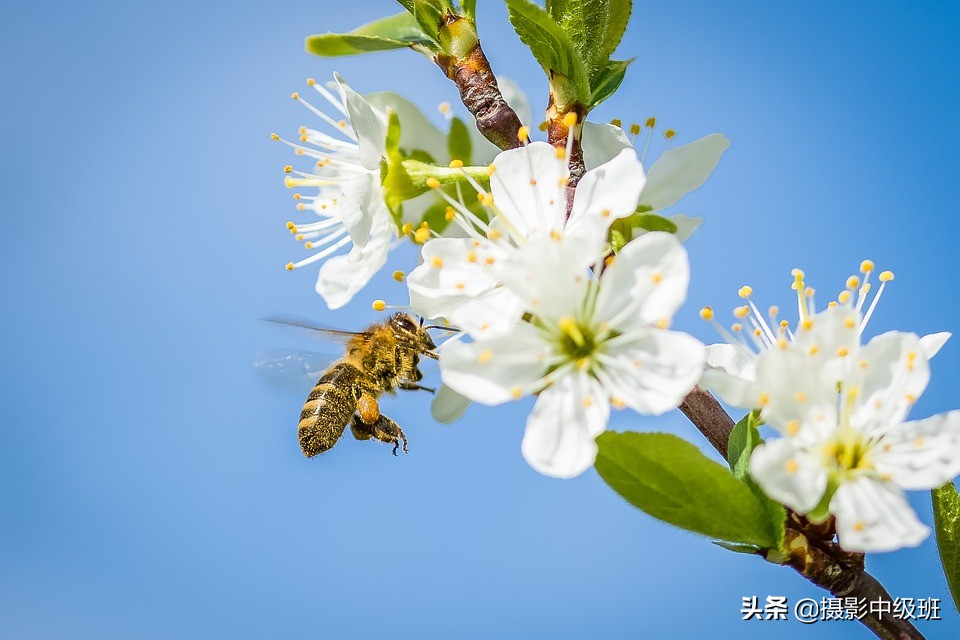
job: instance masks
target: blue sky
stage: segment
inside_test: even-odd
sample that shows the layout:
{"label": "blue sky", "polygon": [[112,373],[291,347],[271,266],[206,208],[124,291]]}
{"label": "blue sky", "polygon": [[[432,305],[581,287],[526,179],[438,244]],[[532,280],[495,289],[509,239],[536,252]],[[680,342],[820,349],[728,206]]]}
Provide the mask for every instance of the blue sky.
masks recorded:
{"label": "blue sky", "polygon": [[[280,168],[291,159],[268,133],[292,134],[310,116],[287,97],[310,76],[325,78],[338,69],[359,91],[397,89],[431,112],[457,95],[439,71],[409,51],[332,62],[303,54],[302,39],[310,33],[346,29],[397,9],[389,0],[355,0],[350,3],[6,3],[0,29],[3,249],[3,419],[0,440],[0,635],[13,638],[391,637],[710,637],[870,638],[853,623],[745,623],[738,619],[741,595],[823,596],[789,570],[722,551],[701,538],[671,529],[628,507],[591,472],[571,482],[541,477],[526,466],[518,451],[527,404],[474,411],[453,427],[431,423],[426,396],[410,395],[385,403],[411,439],[411,454],[394,460],[387,447],[346,440],[321,460],[304,460],[295,443],[300,397],[265,390],[249,367],[254,353],[265,347],[311,347],[256,321],[264,315],[296,315],[347,329],[376,319],[372,298],[402,299],[403,289],[385,276],[338,313],[326,311],[306,270],[289,275],[281,266],[302,254],[282,225],[293,213]],[[656,0],[639,4],[620,53],[638,57],[621,92],[594,115],[631,121],[655,115],[687,141],[720,130],[734,142],[711,181],[675,209],[707,220],[689,244],[694,275],[688,303],[674,324],[709,342],[716,338],[695,316],[699,306],[734,307],[737,287],[749,282],[763,303],[789,305],[790,268],[801,265],[814,286],[832,292],[864,257],[898,274],[871,323],[871,330],[959,331],[955,264],[960,128],[957,117],[960,9],[954,2],[726,3]],[[920,626],[930,639],[960,635],[931,540],[917,549],[868,558],[868,567],[896,596],[943,598],[946,620]],[[542,76],[511,32],[500,2],[481,2],[481,37],[496,69],[525,84],[539,110],[545,104]],[[920,417],[957,407],[958,345],[949,343],[933,363],[933,380],[913,414]],[[677,413],[655,420],[619,413],[614,428],[675,431],[708,448]],[[929,524],[929,496],[916,493],[913,502]]]}

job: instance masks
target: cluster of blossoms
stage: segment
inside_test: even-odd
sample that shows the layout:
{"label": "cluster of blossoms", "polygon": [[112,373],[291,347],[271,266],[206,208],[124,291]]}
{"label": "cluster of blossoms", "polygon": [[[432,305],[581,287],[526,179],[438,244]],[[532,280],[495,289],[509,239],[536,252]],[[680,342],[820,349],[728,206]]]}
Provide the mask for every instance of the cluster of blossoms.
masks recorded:
{"label": "cluster of blossoms", "polygon": [[732,405],[759,411],[760,418],[783,436],[757,446],[750,459],[750,473],[766,494],[817,523],[835,516],[839,541],[848,551],[886,551],[921,543],[929,534],[904,497],[903,490],[932,489],[960,474],[960,410],[908,422],[906,416],[929,381],[929,361],[950,337],[946,332],[924,336],[894,331],[874,337],[864,344],[861,337],[887,283],[893,280],[892,272],[879,273],[880,288],[867,306],[875,264],[864,260],[859,274],[848,278],[845,289],[818,314],[814,305],[813,290],[805,285],[803,271],[793,270],[800,319],[793,331],[787,321],[778,321],[778,308],[769,309],[769,324],[753,302],[750,286],[739,289],[747,304],[734,311],[741,322],[726,330],[716,322],[712,308],[704,308],[700,315],[714,324],[728,343],[709,347],[703,383]]}
{"label": "cluster of blossoms", "polygon": [[[928,383],[928,362],[950,336],[890,332],[862,344],[862,334],[892,273],[879,273],[880,287],[869,303],[874,265],[866,260],[835,301],[818,313],[800,270],[794,271],[799,317],[793,328],[773,307],[765,317],[754,304],[749,286],[739,290],[746,303],[734,312],[740,322],[728,330],[717,324],[709,307],[700,314],[713,322],[727,343],[706,347],[689,335],[668,329],[674,314],[685,300],[690,268],[682,241],[699,222],[692,218],[659,214],[705,181],[730,143],[718,133],[666,151],[645,169],[654,120],[631,128],[632,140],[619,124],[566,123],[571,133],[566,148],[530,141],[526,125],[518,133],[521,147],[500,153],[468,126],[470,139],[458,139],[457,120],[450,118],[450,132],[441,132],[413,105],[395,94],[358,95],[337,75],[334,92],[311,80],[307,82],[336,112],[333,118],[295,93],[293,97],[322,119],[330,133],[301,126],[299,142],[282,141],[315,164],[307,173],[285,167],[288,188],[316,188],[315,194],[295,193],[298,210],[314,212],[316,219],[287,226],[312,254],[286,267],[291,270],[321,262],[316,288],[331,309],[343,306],[385,265],[388,251],[407,238],[420,246],[420,263],[406,278],[411,310],[424,317],[446,320],[460,331],[440,347],[441,401],[461,406],[471,401],[492,405],[535,395],[521,447],[525,459],[538,471],[556,477],[575,477],[595,463],[597,437],[606,427],[612,407],[654,416],[675,408],[699,381],[731,405],[758,412],[761,420],[783,435],[755,448],[749,471],[766,494],[817,523],[834,516],[841,545],[852,551],[881,551],[920,543],[928,534],[904,498],[903,489],[933,488],[960,473],[960,411],[907,423],[907,412]],[[569,199],[572,132],[580,124],[586,171]],[[668,224],[669,232],[643,227],[644,215]],[[511,100],[529,120],[524,99],[512,90]],[[638,155],[635,136],[646,127],[647,136]]]}

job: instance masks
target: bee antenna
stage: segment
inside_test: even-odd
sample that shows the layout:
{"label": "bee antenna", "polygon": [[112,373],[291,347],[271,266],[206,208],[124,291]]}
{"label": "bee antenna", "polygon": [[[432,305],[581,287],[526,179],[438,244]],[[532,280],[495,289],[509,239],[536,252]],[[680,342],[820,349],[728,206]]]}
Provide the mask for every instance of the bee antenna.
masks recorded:
{"label": "bee antenna", "polygon": [[451,332],[460,332],[461,330],[456,327],[437,325],[429,325],[422,328],[427,329],[438,329]]}

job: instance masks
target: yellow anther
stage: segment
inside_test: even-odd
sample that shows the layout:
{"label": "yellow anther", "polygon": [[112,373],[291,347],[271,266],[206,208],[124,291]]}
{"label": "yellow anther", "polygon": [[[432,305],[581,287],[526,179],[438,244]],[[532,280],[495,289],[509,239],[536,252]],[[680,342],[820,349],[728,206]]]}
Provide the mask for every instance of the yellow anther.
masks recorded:
{"label": "yellow anther", "polygon": [[555,241],[559,241],[563,238],[562,237],[561,233],[555,230],[552,230],[549,234],[550,238]]}
{"label": "yellow anther", "polygon": [[562,187],[566,187],[569,183],[569,178],[565,177],[561,177],[558,181],[558,186]]}
{"label": "yellow anther", "polygon": [[788,341],[784,337],[780,337],[777,342],[778,347],[783,350],[785,350],[786,349],[788,345]]}
{"label": "yellow anther", "polygon": [[850,301],[851,297],[850,291],[842,291],[838,296],[838,300],[841,304],[845,304]]}
{"label": "yellow anther", "polygon": [[760,328],[756,328],[755,330],[754,328],[753,335],[756,337],[760,337],[762,334],[762,332]]}
{"label": "yellow anther", "polygon": [[559,159],[565,159],[566,155],[566,150],[562,147],[558,147],[555,151],[555,156]]}
{"label": "yellow anther", "polygon": [[281,138],[275,133],[271,133],[271,138],[273,141],[277,141]]}
{"label": "yellow anther", "polygon": [[577,368],[582,371],[583,370],[587,369],[589,365],[589,360],[586,358],[581,358],[577,360]]}
{"label": "yellow anther", "polygon": [[[305,249],[309,250],[313,248],[313,243],[309,242],[306,242],[304,246],[306,248]],[[303,236],[299,237],[298,236],[298,241],[301,237]]]}
{"label": "yellow anther", "polygon": [[677,135],[676,131],[672,129],[667,129],[664,133],[664,137],[668,140],[672,139],[673,138]]}
{"label": "yellow anther", "polygon": [[787,422],[786,429],[787,434],[792,436],[797,434],[800,429],[800,422],[795,419]]}
{"label": "yellow anther", "polygon": [[468,252],[466,257],[469,262],[474,263],[477,261],[477,256],[476,252],[472,251],[471,251],[469,252]]}
{"label": "yellow anther", "polygon": [[283,167],[283,172],[288,174],[292,172],[293,171],[293,167],[292,166],[288,164]]}
{"label": "yellow anther", "polygon": [[604,260],[604,264],[607,268],[608,267],[614,264],[616,260],[616,259],[615,255],[608,255]]}
{"label": "yellow anther", "polygon": [[865,530],[866,526],[864,522],[864,521],[861,520],[854,523],[854,529],[858,532],[862,532]]}
{"label": "yellow anther", "polygon": [[714,312],[711,306],[704,306],[700,311],[700,315],[701,319],[706,320],[710,320],[714,318]]}
{"label": "yellow anther", "polygon": [[844,347],[841,347],[837,349],[837,356],[840,357],[845,357],[850,354],[848,349]]}
{"label": "yellow anther", "polygon": [[517,136],[520,142],[525,142],[529,140],[530,127],[523,125],[518,129]]}
{"label": "yellow anther", "polygon": [[616,409],[623,409],[626,405],[624,401],[620,398],[616,396],[612,396],[610,399],[610,404]]}
{"label": "yellow anther", "polygon": [[859,363],[859,367],[862,369],[867,369],[870,363],[866,360],[861,360]]}
{"label": "yellow anther", "polygon": [[463,161],[459,159],[454,159],[450,161],[449,166],[451,168],[462,168],[464,165]]}
{"label": "yellow anther", "polygon": [[342,128],[346,128],[347,124],[347,121],[342,119],[337,122],[338,126]]}
{"label": "yellow anther", "polygon": [[293,262],[290,262],[285,265],[285,269],[289,271],[291,271],[293,270],[295,266]]}
{"label": "yellow anther", "polygon": [[593,403],[592,399],[589,397],[584,397],[582,401],[583,407],[585,408],[589,408]]}
{"label": "yellow anther", "polygon": [[425,220],[422,220],[420,224],[420,228],[425,228],[429,229],[429,222]]}
{"label": "yellow anther", "polygon": [[801,321],[800,325],[802,329],[807,330],[811,329],[813,326],[813,321],[811,318],[807,318],[802,321]]}
{"label": "yellow anther", "polygon": [[761,393],[758,397],[758,407],[764,407],[769,404],[770,396],[766,393]]}
{"label": "yellow anther", "polygon": [[465,283],[463,282],[457,282],[455,286],[456,289],[461,291],[465,289]]}
{"label": "yellow anther", "polygon": [[497,169],[495,165],[494,164],[490,164],[489,166],[488,164],[487,172],[488,176],[492,176],[495,173]]}
{"label": "yellow anther", "polygon": [[502,236],[502,232],[498,229],[494,228],[489,231],[487,235],[489,240],[494,241],[498,240]]}
{"label": "yellow anther", "polygon": [[656,324],[657,327],[664,330],[670,327],[671,322],[669,318],[661,318]]}
{"label": "yellow anther", "polygon": [[828,308],[836,308],[838,305],[839,304],[835,301],[831,301],[829,302],[828,303]]}
{"label": "yellow anther", "polygon": [[578,122],[578,115],[574,112],[569,112],[564,115],[562,120],[564,125],[569,128],[575,126]]}
{"label": "yellow anther", "polygon": [[657,121],[656,117],[649,117],[645,122],[645,127],[653,129],[656,125],[656,121]]}
{"label": "yellow anther", "polygon": [[860,271],[865,274],[874,271],[875,267],[874,262],[870,260],[862,260],[860,267]]}
{"label": "yellow anther", "polygon": [[451,112],[451,106],[449,102],[441,102],[438,106],[438,111],[442,114],[447,114]]}
{"label": "yellow anther", "polygon": [[786,461],[784,465],[784,469],[789,473],[795,473],[799,468],[798,464],[795,460],[791,459]]}
{"label": "yellow anther", "polygon": [[426,186],[432,189],[436,189],[439,188],[440,184],[439,180],[435,177],[431,177],[426,179]]}
{"label": "yellow anther", "polygon": [[818,345],[811,345],[808,350],[808,355],[813,356],[817,354],[819,350],[819,349]]}
{"label": "yellow anther", "polygon": [[385,310],[387,305],[385,301],[381,299],[373,300],[372,306],[373,310],[377,311],[381,311]]}
{"label": "yellow anther", "polygon": [[912,394],[905,394],[905,399],[908,403],[912,404],[916,402],[916,396]]}
{"label": "yellow anther", "polygon": [[549,128],[549,124],[547,121],[543,121],[538,125],[538,129],[541,131],[545,131]]}
{"label": "yellow anther", "polygon": [[807,399],[807,394],[802,391],[796,391],[793,395],[794,400],[799,403],[804,403]]}
{"label": "yellow anther", "polygon": [[478,200],[482,205],[487,207],[492,206],[493,202],[493,197],[491,193],[481,192],[476,195]]}
{"label": "yellow anther", "polygon": [[295,226],[291,227],[288,227],[291,233],[292,234],[297,235],[299,232],[298,228]]}
{"label": "yellow anther", "polygon": [[914,447],[918,448],[922,447],[925,443],[925,439],[922,437],[918,437],[913,440],[913,443]]}
{"label": "yellow anther", "polygon": [[298,193],[294,193],[293,195],[292,193],[292,198],[295,200],[300,200],[302,196]]}
{"label": "yellow anther", "polygon": [[787,329],[789,326],[789,321],[785,320],[781,320],[783,321],[780,321],[779,325],[781,329]]}
{"label": "yellow anther", "polygon": [[441,268],[443,265],[443,260],[438,256],[434,256],[431,261],[432,266],[436,268]]}
{"label": "yellow anther", "polygon": [[300,99],[299,98],[299,96],[298,92],[293,92],[291,95],[291,99],[296,100]]}
{"label": "yellow anther", "polygon": [[511,390],[511,394],[514,399],[518,399],[522,397],[523,393],[522,389],[519,387],[513,387]]}
{"label": "yellow anther", "polygon": [[872,288],[872,284],[870,283],[866,283],[861,287],[860,291],[861,295],[865,295],[869,293]]}
{"label": "yellow anther", "polygon": [[844,326],[849,329],[854,329],[857,325],[856,320],[852,317],[846,317],[843,322]]}
{"label": "yellow anther", "polygon": [[800,279],[804,278],[805,274],[804,271],[798,268],[795,268],[791,270],[791,275],[796,279]]}
{"label": "yellow anther", "polygon": [[481,351],[477,358],[478,363],[485,364],[491,360],[493,354],[491,349],[488,348]]}
{"label": "yellow anther", "polygon": [[456,213],[454,209],[450,208],[447,208],[444,215],[446,221],[452,221],[456,217]]}
{"label": "yellow anther", "polygon": [[854,290],[860,286],[860,281],[859,277],[855,276],[850,276],[846,282],[846,288],[850,290]]}
{"label": "yellow anther", "polygon": [[610,124],[617,127],[621,127],[622,125],[622,120],[618,118],[615,118],[610,121]]}
{"label": "yellow anther", "polygon": [[879,276],[879,280],[885,283],[894,280],[894,273],[891,271],[883,271]]}
{"label": "yellow anther", "polygon": [[286,224],[286,228],[291,230],[295,229],[295,225],[292,221],[288,221]]}
{"label": "yellow anther", "polygon": [[398,282],[402,282],[404,280],[405,274],[403,271],[397,270],[393,272],[392,276],[394,280]]}
{"label": "yellow anther", "polygon": [[610,209],[603,209],[601,212],[601,216],[605,218],[606,218],[610,217],[611,213],[612,213]]}
{"label": "yellow anther", "polygon": [[751,309],[747,306],[736,307],[733,313],[737,318],[742,319],[746,318],[749,314]]}
{"label": "yellow anther", "polygon": [[805,297],[813,297],[816,291],[812,288],[809,287],[805,288],[804,293]]}
{"label": "yellow anther", "polygon": [[302,136],[302,135],[306,135],[308,129],[304,126],[300,126],[298,129],[298,134]]}
{"label": "yellow anther", "polygon": [[305,209],[305,205],[303,203],[299,203],[295,206],[298,211],[302,211]]}
{"label": "yellow anther", "polygon": [[779,307],[777,306],[770,306],[768,310],[768,312],[771,317],[775,317],[778,315],[779,311]]}
{"label": "yellow anther", "polygon": [[579,326],[574,317],[570,316],[565,316],[558,321],[558,327],[561,331],[563,333],[568,336],[579,346],[585,344],[585,338]]}
{"label": "yellow anther", "polygon": [[743,286],[738,290],[738,294],[741,298],[745,299],[752,295],[753,291],[751,286]]}
{"label": "yellow anther", "polygon": [[402,225],[402,229],[401,230],[404,235],[408,235],[412,232],[413,228],[413,224],[411,222],[407,222]]}
{"label": "yellow anther", "polygon": [[312,78],[308,77],[306,80],[307,85],[312,87],[313,86],[316,84],[315,80]]}
{"label": "yellow anther", "polygon": [[419,228],[413,234],[415,242],[419,244],[423,244],[427,242],[430,237],[430,232],[429,228]]}
{"label": "yellow anther", "polygon": [[633,123],[635,124],[631,124],[629,130],[630,134],[634,135],[638,135],[640,133],[641,127],[639,124]]}
{"label": "yellow anther", "polygon": [[738,323],[734,323],[731,327],[732,331],[738,333],[743,330],[742,329],[742,325]]}
{"label": "yellow anther", "polygon": [[495,263],[495,259],[493,257],[487,256],[489,257],[485,258],[485,262],[487,265],[491,265]]}
{"label": "yellow anther", "polygon": [[853,401],[859,396],[860,392],[860,387],[857,385],[855,385],[850,387],[847,391],[846,395],[848,400]]}

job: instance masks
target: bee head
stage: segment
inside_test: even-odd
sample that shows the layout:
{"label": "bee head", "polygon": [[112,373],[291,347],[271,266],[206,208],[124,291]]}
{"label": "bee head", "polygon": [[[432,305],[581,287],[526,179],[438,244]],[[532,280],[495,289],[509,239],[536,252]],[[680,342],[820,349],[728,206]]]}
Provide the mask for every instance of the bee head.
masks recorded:
{"label": "bee head", "polygon": [[401,312],[394,315],[389,322],[396,336],[419,351],[433,351],[436,347],[431,337],[423,326],[423,319],[419,323],[409,314]]}

